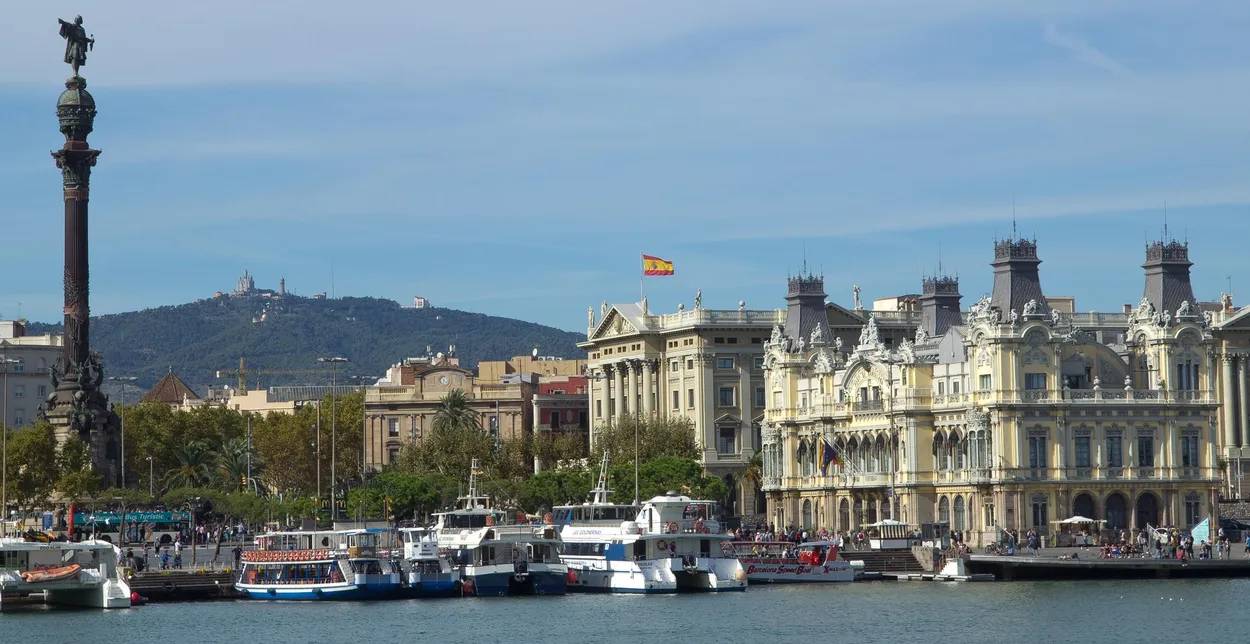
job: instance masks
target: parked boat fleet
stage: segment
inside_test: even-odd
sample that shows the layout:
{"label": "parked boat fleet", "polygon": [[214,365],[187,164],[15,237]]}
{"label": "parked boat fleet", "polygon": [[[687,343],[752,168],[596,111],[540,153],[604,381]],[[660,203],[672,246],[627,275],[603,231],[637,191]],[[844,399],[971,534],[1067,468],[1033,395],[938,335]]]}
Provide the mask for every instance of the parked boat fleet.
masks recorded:
{"label": "parked boat fleet", "polygon": [[743,591],[749,583],[851,581],[855,574],[830,543],[787,544],[732,541],[720,524],[716,503],[667,492],[637,505],[609,502],[605,466],[588,503],[555,507],[540,523],[507,523],[507,515],[478,492],[476,466],[470,475],[468,493],[459,498],[457,509],[436,514],[433,527],[399,529],[402,556],[388,556],[381,546],[386,530],[276,532],[257,537],[257,550],[245,553],[236,588],[248,598],[276,600],[343,599],[455,596],[556,595],[572,592],[651,593]]}

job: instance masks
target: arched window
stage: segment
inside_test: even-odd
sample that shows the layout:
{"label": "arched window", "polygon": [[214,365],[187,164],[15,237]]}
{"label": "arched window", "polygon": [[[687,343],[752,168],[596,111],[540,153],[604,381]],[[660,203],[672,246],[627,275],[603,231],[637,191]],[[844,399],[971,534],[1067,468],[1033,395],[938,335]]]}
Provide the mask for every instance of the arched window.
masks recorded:
{"label": "arched window", "polygon": [[851,528],[850,513],[850,504],[848,500],[844,498],[839,502],[839,508],[838,529],[843,530],[848,530]]}
{"label": "arched window", "polygon": [[802,507],[802,526],[804,530],[811,530],[812,526],[812,504],[810,500],[804,500]]}
{"label": "arched window", "polygon": [[956,495],[954,502],[954,514],[953,518],[952,529],[959,530],[963,530],[967,529],[966,522],[966,509],[964,496]]}
{"label": "arched window", "polygon": [[950,504],[949,500],[945,495],[939,498],[938,511],[938,522],[943,523],[950,524]]}
{"label": "arched window", "polygon": [[796,460],[800,475],[805,476],[809,475],[808,470],[808,446],[805,439],[800,441],[796,456]]}

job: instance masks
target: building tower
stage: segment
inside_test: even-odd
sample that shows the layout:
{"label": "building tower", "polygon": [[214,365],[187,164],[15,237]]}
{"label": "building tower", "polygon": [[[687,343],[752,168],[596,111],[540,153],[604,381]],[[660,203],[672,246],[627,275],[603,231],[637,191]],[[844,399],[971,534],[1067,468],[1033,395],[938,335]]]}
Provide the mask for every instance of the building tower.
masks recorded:
{"label": "building tower", "polygon": [[1175,314],[1183,302],[1187,302],[1196,312],[1197,304],[1190,281],[1190,268],[1192,264],[1189,259],[1187,243],[1160,240],[1150,243],[1146,248],[1146,260],[1142,267],[1145,272],[1144,297],[1150,301],[1158,312],[1167,311]]}
{"label": "building tower", "polygon": [[832,337],[828,324],[826,308],[826,294],[823,289],[823,277],[809,274],[789,277],[786,299],[788,309],[784,332],[790,337],[796,339],[802,338],[805,342],[809,341],[813,329],[819,327],[824,341],[831,341]]}
{"label": "building tower", "polygon": [[1036,241],[1021,239],[996,240],[994,247],[995,257],[991,265],[994,270],[994,282],[990,305],[1000,311],[1000,319],[1006,321],[1013,310],[1023,315],[1025,306],[1029,301],[1036,301],[1038,305],[1036,313],[1040,315],[1049,314],[1050,308],[1041,289],[1038,268],[1041,261],[1038,257]]}
{"label": "building tower", "polygon": [[[62,355],[52,370],[53,391],[45,402],[44,417],[53,425],[59,444],[75,435],[88,445],[93,469],[108,485],[115,481],[120,456],[119,419],[109,408],[108,399],[99,389],[103,380],[103,366],[99,355],[90,350],[89,316],[88,211],[90,173],[100,152],[90,148],[87,139],[92,130],[96,109],[95,101],[86,88],[87,83],[77,72],[77,67],[86,61],[80,17],[77,22],[78,33],[70,31],[65,62],[71,62],[70,47],[77,47],[73,75],[68,79],[57,103],[59,128],[65,139],[63,146],[51,153],[63,176],[64,222],[64,338]],[[63,23],[62,36],[66,34],[67,23]]]}
{"label": "building tower", "polygon": [[963,323],[960,308],[961,296],[959,292],[958,278],[947,276],[924,277],[922,284],[922,293],[920,297],[921,313],[921,325],[929,339],[943,336],[949,328]]}

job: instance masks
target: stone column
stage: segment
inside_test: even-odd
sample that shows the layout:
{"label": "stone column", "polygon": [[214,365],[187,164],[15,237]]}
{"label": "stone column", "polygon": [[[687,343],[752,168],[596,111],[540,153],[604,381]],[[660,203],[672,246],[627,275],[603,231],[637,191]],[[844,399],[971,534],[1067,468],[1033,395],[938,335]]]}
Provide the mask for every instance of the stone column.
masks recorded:
{"label": "stone column", "polygon": [[1236,378],[1234,368],[1234,357],[1226,352],[1223,357],[1223,387],[1222,406],[1224,429],[1224,440],[1225,448],[1237,447],[1238,439],[1235,411],[1236,387]]}
{"label": "stone column", "polygon": [[642,400],[641,409],[644,417],[650,418],[653,413],[653,398],[654,376],[653,372],[658,364],[653,360],[645,360],[640,363],[642,371]]}
{"label": "stone column", "polygon": [[612,417],[611,399],[609,394],[610,384],[610,376],[606,367],[600,367],[599,373],[601,377],[595,382],[595,386],[598,390],[595,398],[599,401],[600,415],[597,419],[605,421]]}
{"label": "stone column", "polygon": [[624,400],[627,401],[626,407],[626,411],[629,415],[637,417],[640,409],[638,403],[638,377],[640,369],[640,363],[636,360],[631,360],[625,363],[626,370],[627,368]]}
{"label": "stone column", "polygon": [[623,370],[627,368],[626,363],[617,363],[612,366],[613,374],[613,386],[615,390],[615,394],[612,399],[613,405],[612,415],[614,419],[619,419],[624,413],[623,405],[624,399],[624,375]]}
{"label": "stone column", "polygon": [[1239,380],[1239,392],[1238,399],[1240,407],[1240,416],[1239,431],[1236,437],[1236,447],[1242,447],[1246,442],[1250,428],[1250,407],[1246,404],[1250,397],[1250,381],[1250,361],[1250,356],[1242,355],[1239,360],[1238,368]]}

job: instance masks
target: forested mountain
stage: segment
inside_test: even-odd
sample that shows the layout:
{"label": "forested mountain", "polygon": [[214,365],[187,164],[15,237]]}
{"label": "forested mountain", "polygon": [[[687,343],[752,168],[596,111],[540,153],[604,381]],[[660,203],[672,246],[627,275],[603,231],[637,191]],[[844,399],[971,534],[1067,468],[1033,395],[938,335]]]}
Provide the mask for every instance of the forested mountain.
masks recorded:
{"label": "forested mountain", "polygon": [[[425,355],[427,345],[435,352],[445,352],[454,344],[462,366],[473,369],[479,361],[529,354],[536,346],[543,355],[574,357],[582,355],[575,345],[583,336],[534,323],[444,308],[406,309],[394,301],[376,298],[315,299],[288,295],[282,297],[226,296],[185,304],[91,318],[92,347],[103,355],[106,375],[138,376],[138,386],[147,389],[171,368],[202,395],[207,384],[231,384],[232,380],[215,378],[215,371],[236,369],[241,356],[246,358],[250,387],[275,385],[329,383],[329,372],[316,362],[319,356],[344,356],[352,362],[339,367],[340,382],[352,382],[350,375],[380,377],[388,366],[404,358]],[[60,324],[31,323],[28,333],[60,332]],[[262,370],[303,370],[307,372],[265,375]]]}

